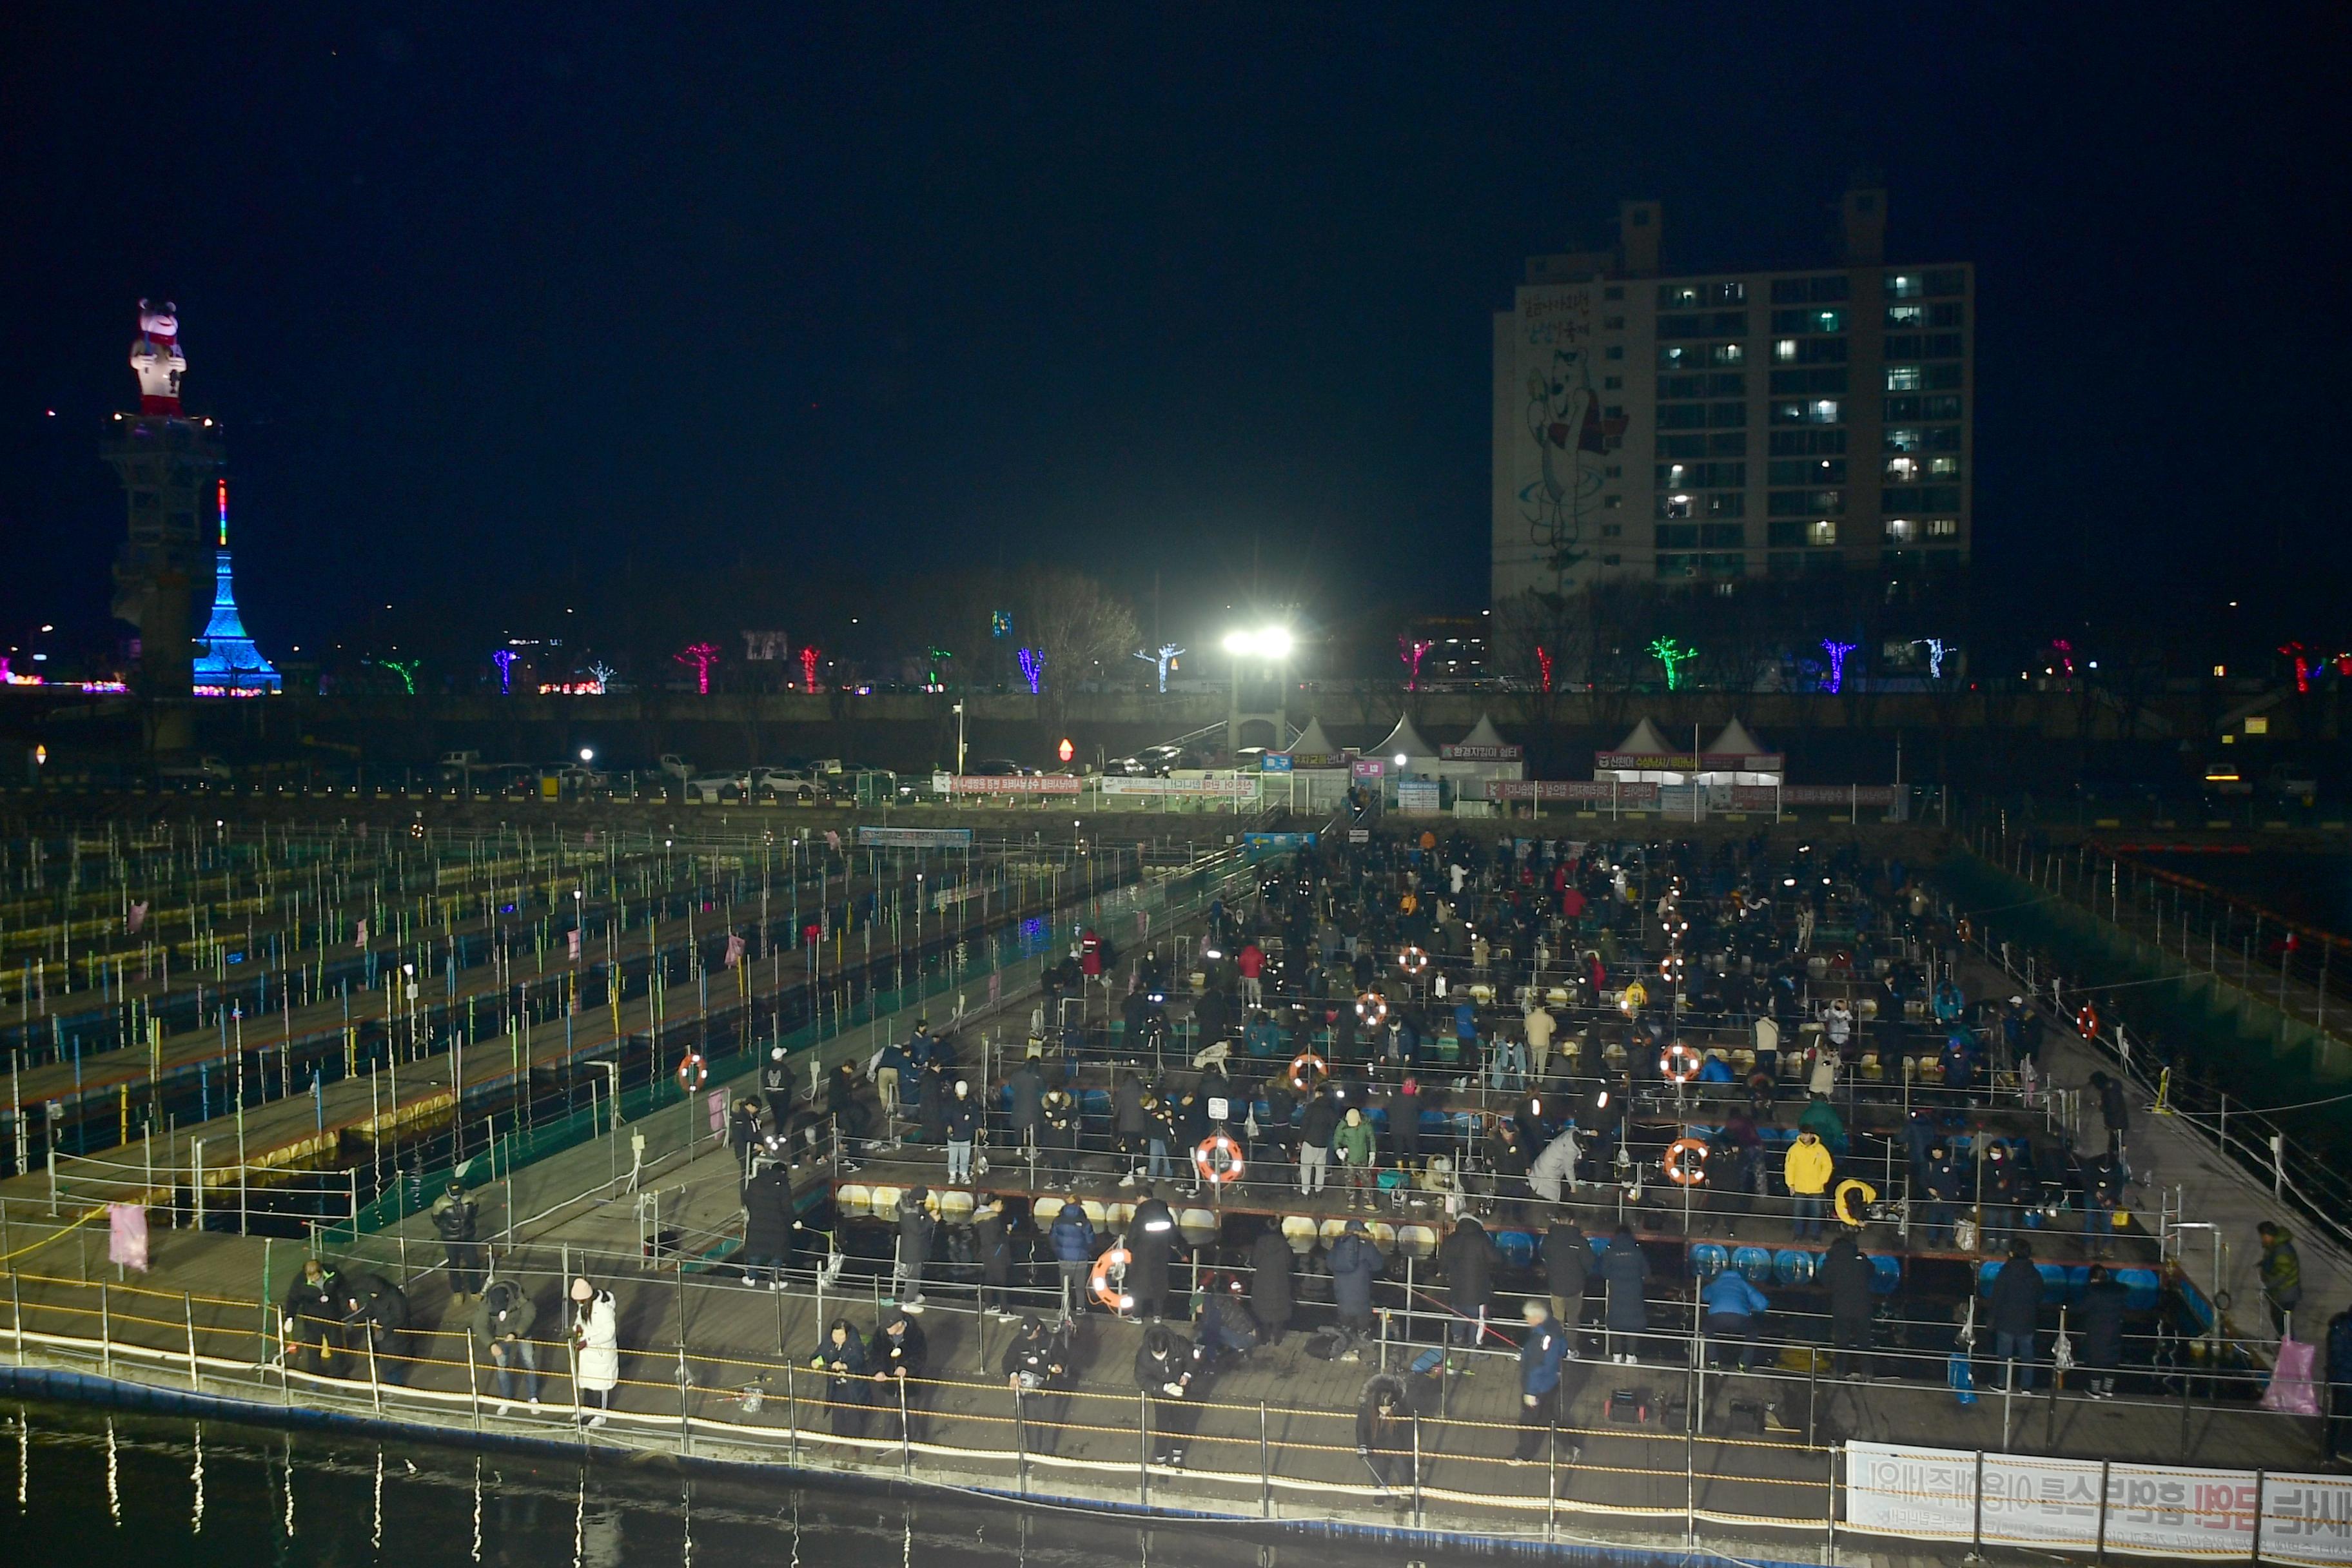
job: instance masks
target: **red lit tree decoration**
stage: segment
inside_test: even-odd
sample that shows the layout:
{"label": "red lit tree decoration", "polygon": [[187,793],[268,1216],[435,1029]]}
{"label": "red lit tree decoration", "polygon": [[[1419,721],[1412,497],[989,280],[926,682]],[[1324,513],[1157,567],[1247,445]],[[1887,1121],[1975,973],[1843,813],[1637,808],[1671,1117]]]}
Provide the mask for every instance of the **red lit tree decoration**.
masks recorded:
{"label": "red lit tree decoration", "polygon": [[672,656],[675,661],[690,666],[696,669],[698,694],[708,695],[709,689],[709,669],[720,657],[720,651],[715,645],[705,642],[693,645]]}
{"label": "red lit tree decoration", "polygon": [[1400,636],[1398,642],[1401,661],[1406,666],[1408,672],[1407,690],[1417,690],[1420,669],[1423,657],[1435,644],[1430,639],[1408,639]]}
{"label": "red lit tree decoration", "polygon": [[2307,647],[2298,640],[2293,640],[2278,647],[2277,651],[2292,660],[2297,695],[2308,695],[2315,662]]}
{"label": "red lit tree decoration", "polygon": [[1553,668],[1553,658],[1547,649],[1538,645],[1533,651],[1539,667],[1540,687],[1543,693],[1549,694],[1552,692]]}
{"label": "red lit tree decoration", "polygon": [[812,692],[818,690],[817,671],[822,650],[814,645],[803,647],[798,656],[803,673],[803,689]]}

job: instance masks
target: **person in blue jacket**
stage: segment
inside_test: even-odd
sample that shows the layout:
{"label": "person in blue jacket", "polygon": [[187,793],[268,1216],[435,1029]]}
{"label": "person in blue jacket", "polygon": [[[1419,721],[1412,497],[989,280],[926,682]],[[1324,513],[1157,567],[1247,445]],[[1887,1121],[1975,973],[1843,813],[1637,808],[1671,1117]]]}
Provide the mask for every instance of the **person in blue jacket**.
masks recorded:
{"label": "person in blue jacket", "polygon": [[1760,1317],[1769,1310],[1769,1301],[1739,1270],[1726,1267],[1706,1289],[1703,1297],[1705,1308],[1704,1330],[1707,1338],[1717,1344],[1718,1366],[1727,1359],[1731,1342],[1739,1342],[1738,1366],[1741,1371],[1752,1370],[1760,1329]]}
{"label": "person in blue jacket", "polygon": [[1937,986],[1932,1003],[1936,1022],[1948,1026],[1958,1023],[1965,1010],[1965,1001],[1960,989],[1953,980],[1947,978]]}
{"label": "person in blue jacket", "polygon": [[1563,1364],[1575,1354],[1569,1332],[1553,1318],[1548,1300],[1532,1297],[1524,1307],[1525,1330],[1518,1355],[1521,1398],[1519,1415],[1520,1433],[1512,1460],[1514,1464],[1533,1463],[1554,1436],[1559,1421]]}
{"label": "person in blue jacket", "polygon": [[1092,1268],[1097,1253],[1097,1235],[1082,1205],[1075,1201],[1064,1202],[1050,1226],[1048,1240],[1057,1263],[1062,1287],[1065,1316],[1074,1318],[1083,1310]]}

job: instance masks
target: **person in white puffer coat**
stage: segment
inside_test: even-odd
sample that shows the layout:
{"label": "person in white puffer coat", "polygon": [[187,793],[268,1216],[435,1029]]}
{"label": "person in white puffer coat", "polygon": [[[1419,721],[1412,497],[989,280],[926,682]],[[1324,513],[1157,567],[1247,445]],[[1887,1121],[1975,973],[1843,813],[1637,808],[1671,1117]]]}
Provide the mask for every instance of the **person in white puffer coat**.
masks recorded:
{"label": "person in white puffer coat", "polygon": [[619,1381],[616,1300],[611,1292],[599,1289],[584,1277],[573,1279],[569,1294],[574,1308],[571,1328],[573,1360],[573,1374],[582,1425],[592,1427],[605,1425],[613,1392]]}

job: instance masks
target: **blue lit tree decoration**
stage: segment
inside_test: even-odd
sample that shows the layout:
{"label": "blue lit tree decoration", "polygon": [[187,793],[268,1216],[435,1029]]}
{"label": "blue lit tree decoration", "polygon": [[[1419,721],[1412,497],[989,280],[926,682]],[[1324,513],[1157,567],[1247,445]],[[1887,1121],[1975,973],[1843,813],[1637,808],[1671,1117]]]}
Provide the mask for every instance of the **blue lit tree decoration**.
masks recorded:
{"label": "blue lit tree decoration", "polygon": [[1841,690],[1846,657],[1857,647],[1857,644],[1823,639],[1821,645],[1829,657],[1830,666],[1827,689],[1834,695]]}
{"label": "blue lit tree decoration", "polygon": [[1188,650],[1174,645],[1161,645],[1156,654],[1147,650],[1139,650],[1133,657],[1157,664],[1158,689],[1163,695],[1168,690],[1168,677],[1176,658]]}
{"label": "blue lit tree decoration", "polygon": [[499,668],[502,696],[510,694],[511,668],[518,656],[511,648],[500,648],[491,655],[491,661]]}
{"label": "blue lit tree decoration", "polygon": [[1040,650],[1026,647],[1017,649],[1017,658],[1023,676],[1032,695],[1039,694],[1043,671],[1046,661]]}
{"label": "blue lit tree decoration", "polygon": [[1677,638],[1663,636],[1653,640],[1647,647],[1647,651],[1660,661],[1664,670],[1668,691],[1680,689],[1683,666],[1697,658],[1697,649],[1683,645]]}
{"label": "blue lit tree decoration", "polygon": [[1948,648],[1945,639],[1931,637],[1922,640],[1929,654],[1929,673],[1931,679],[1940,679],[1942,665],[1947,654]]}

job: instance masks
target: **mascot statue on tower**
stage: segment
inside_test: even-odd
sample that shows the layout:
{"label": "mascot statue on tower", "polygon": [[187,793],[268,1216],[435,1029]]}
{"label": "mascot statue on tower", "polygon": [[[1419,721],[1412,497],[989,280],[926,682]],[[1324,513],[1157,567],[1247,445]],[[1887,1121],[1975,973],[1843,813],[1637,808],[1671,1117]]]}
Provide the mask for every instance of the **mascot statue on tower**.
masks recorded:
{"label": "mascot statue on tower", "polygon": [[140,382],[142,414],[178,416],[181,413],[180,384],[186,369],[186,360],[179,342],[175,304],[166,300],[158,309],[144,299],[140,300],[141,334],[131,348],[130,363]]}

